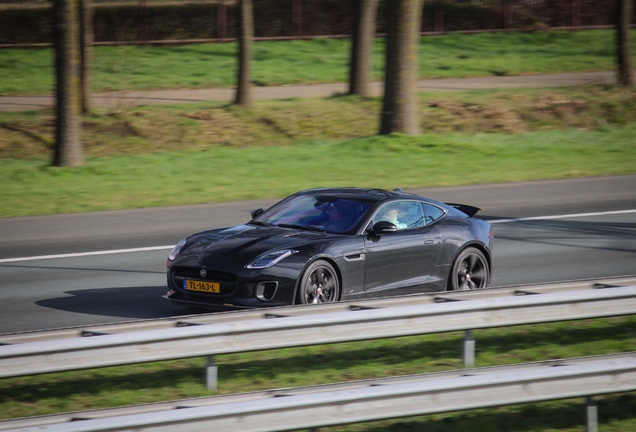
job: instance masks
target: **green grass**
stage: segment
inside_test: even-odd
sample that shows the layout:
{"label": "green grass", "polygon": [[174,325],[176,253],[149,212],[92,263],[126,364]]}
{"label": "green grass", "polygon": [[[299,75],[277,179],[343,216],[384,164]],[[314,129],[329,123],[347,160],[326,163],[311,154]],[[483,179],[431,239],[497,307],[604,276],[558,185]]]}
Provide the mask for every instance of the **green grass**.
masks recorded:
{"label": "green grass", "polygon": [[221,147],[207,150],[132,156],[99,157],[88,160],[85,166],[75,169],[52,168],[47,160],[0,160],[0,182],[4,183],[0,217],[186,204],[285,196],[305,188],[349,185],[388,188],[402,186],[406,188],[501,182],[630,173],[634,172],[636,163],[636,125],[584,132],[575,130],[540,132],[521,135],[449,134],[443,136],[425,135],[416,137],[396,136],[362,138],[343,141],[326,140],[302,143],[291,148],[286,146],[237,148]]}
{"label": "green grass", "polygon": [[[4,185],[0,217],[197,203],[282,196],[307,187],[341,185],[390,187],[418,187],[631,173],[635,171],[634,124],[636,120],[636,96],[632,90],[598,86],[565,89],[486,91],[420,94],[422,136],[415,138],[404,136],[376,137],[382,99],[346,97],[257,102],[249,111],[219,103],[131,108],[125,104],[113,110],[97,110],[83,120],[83,143],[88,163],[78,170],[50,168],[56,121],[51,111],[0,113],[0,180]],[[611,68],[613,61],[613,30],[597,30],[577,32],[519,33],[439,36],[421,38],[421,76],[499,75]],[[97,47],[92,81],[96,90],[115,89],[229,86],[233,85],[236,48],[234,44],[207,44],[170,47]],[[349,40],[321,39],[311,41],[255,42],[253,77],[256,85],[274,85],[297,82],[345,81]],[[52,50],[4,50],[0,59],[0,93],[50,93],[53,74]],[[373,61],[375,78],[381,79],[383,66],[383,39],[377,39]]]}
{"label": "green grass", "polygon": [[[541,33],[508,33],[432,36],[421,37],[419,59],[421,77],[458,77],[597,70],[614,68],[614,30],[590,30],[581,32],[556,31]],[[212,44],[173,46],[129,46],[99,47],[95,48],[92,82],[94,91],[164,88],[227,87],[235,85],[237,43],[218,43]],[[343,82],[347,80],[350,44],[349,39],[318,39],[309,41],[255,41],[253,48],[252,78],[256,86],[322,82]],[[0,58],[0,95],[50,93],[54,88],[54,54],[52,49],[3,49]],[[377,38],[372,61],[374,79],[381,80],[384,73],[384,39]]]}
{"label": "green grass", "polygon": [[542,90],[511,90],[421,95],[421,120],[425,134],[415,137],[403,135],[377,136],[380,98],[341,97],[258,102],[248,111],[221,104],[194,104],[169,107],[143,107],[99,112],[84,119],[84,144],[88,159],[82,168],[64,169],[50,166],[54,122],[49,112],[0,113],[0,177],[3,187],[0,217],[188,204],[286,196],[303,188],[350,185],[389,188],[400,186],[410,188],[636,173],[636,92],[607,86]]}
{"label": "green grass", "polygon": [[[372,341],[215,356],[219,369],[219,394],[223,394],[419,373],[461,369],[462,332],[451,332],[442,334],[406,337]],[[0,418],[13,418],[21,416],[106,407],[209,395],[203,380],[204,358],[192,359],[27,377],[4,379],[0,388]],[[475,331],[476,349],[476,366],[490,366],[578,356],[597,355],[636,350],[635,328],[636,317],[616,318],[567,322]],[[480,430],[514,432],[551,430],[556,431],[582,430],[584,423],[584,408],[582,399],[488,409],[334,428],[339,431],[412,431],[419,430],[448,431],[467,431],[472,422],[479,421]],[[619,396],[603,397],[599,402],[601,430],[631,432],[636,420],[636,393]]]}

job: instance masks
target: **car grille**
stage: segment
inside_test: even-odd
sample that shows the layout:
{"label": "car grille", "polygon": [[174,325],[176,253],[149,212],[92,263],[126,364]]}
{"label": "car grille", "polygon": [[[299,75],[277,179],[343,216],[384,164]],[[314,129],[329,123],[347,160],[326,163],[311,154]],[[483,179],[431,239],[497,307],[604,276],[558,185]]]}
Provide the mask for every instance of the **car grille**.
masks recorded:
{"label": "car grille", "polygon": [[205,278],[202,278],[200,274],[201,268],[195,267],[172,267],[173,275],[178,277],[199,280],[236,283],[237,279],[236,275],[227,272],[223,272],[211,270],[206,269],[207,274]]}

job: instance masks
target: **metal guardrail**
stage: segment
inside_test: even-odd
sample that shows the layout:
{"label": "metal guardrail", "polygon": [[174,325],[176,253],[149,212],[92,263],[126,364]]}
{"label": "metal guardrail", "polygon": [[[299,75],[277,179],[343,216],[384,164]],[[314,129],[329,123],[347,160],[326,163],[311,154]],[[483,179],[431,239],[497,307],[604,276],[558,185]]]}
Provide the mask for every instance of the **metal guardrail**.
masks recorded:
{"label": "metal guardrail", "polygon": [[484,298],[468,301],[457,301],[327,313],[273,319],[220,322],[213,325],[201,325],[142,331],[77,339],[64,339],[0,346],[0,377],[7,377],[193,357],[311,345],[497,327],[634,314],[636,310],[636,286],[592,290],[561,292],[538,295]]}
{"label": "metal guardrail", "polygon": [[25,432],[46,430],[51,432],[104,431],[182,431],[193,432],[214,430],[252,432],[301,429],[377,420],[560,399],[588,397],[588,429],[595,426],[596,406],[589,403],[591,396],[636,390],[636,352],[603,356],[551,361],[362,381],[323,386],[318,386],[178,401],[173,402],[14,420],[0,422],[0,429]]}
{"label": "metal guardrail", "polygon": [[150,319],[104,324],[98,324],[25,332],[19,332],[0,334],[0,346],[22,343],[85,337],[189,326],[253,320],[265,320],[274,318],[311,315],[338,312],[346,312],[364,309],[375,309],[411,305],[421,305],[451,301],[470,300],[498,297],[507,297],[525,295],[600,289],[610,287],[636,285],[636,277],[600,279],[592,281],[580,281],[491,288],[483,290],[437,292],[425,294],[418,294],[396,297],[377,298],[311,305],[288,306],[241,311],[220,312],[165,318]]}

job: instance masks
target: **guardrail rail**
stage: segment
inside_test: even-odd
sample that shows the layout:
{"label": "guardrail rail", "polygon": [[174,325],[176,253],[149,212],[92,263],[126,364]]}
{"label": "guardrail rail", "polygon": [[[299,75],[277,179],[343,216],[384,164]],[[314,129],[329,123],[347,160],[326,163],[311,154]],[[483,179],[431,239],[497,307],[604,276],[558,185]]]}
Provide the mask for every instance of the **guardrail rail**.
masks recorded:
{"label": "guardrail rail", "polygon": [[597,431],[597,408],[591,396],[636,390],[636,352],[609,355],[538,362],[369,380],[194,399],[12,420],[0,421],[0,430],[18,432],[136,431],[206,432],[212,430],[249,432],[293,430],[385,419],[570,398],[587,397],[588,431]]}
{"label": "guardrail rail", "polygon": [[[282,317],[262,320],[230,320],[209,325],[196,325],[103,335],[96,337],[47,340],[0,346],[0,378],[45,373],[222,354],[414,335],[549,322],[636,314],[636,286],[617,287],[610,285],[596,285],[605,289],[595,289],[553,292],[539,295],[526,295],[507,297],[491,297],[460,301],[444,301],[440,303],[414,304],[407,298],[410,305],[379,308],[358,308],[344,312],[331,312],[326,308],[314,308],[308,315]],[[515,291],[530,294],[535,292],[532,287]],[[405,299],[392,300],[399,303]],[[442,299],[438,295],[433,301]]]}

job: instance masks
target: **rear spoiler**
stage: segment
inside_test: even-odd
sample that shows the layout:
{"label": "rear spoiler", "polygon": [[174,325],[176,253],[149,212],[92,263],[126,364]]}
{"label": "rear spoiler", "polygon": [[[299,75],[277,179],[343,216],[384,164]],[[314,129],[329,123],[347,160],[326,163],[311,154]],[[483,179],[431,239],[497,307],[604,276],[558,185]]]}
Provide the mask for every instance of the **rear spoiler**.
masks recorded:
{"label": "rear spoiler", "polygon": [[456,209],[464,213],[469,217],[472,217],[480,211],[481,209],[473,206],[462,204],[451,203],[447,203],[445,204]]}

